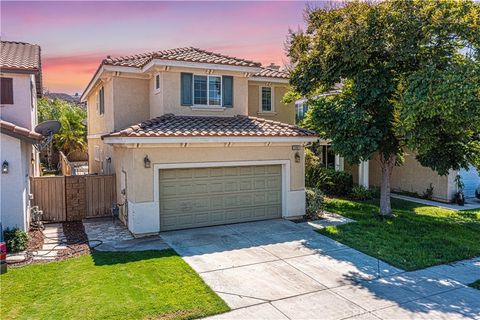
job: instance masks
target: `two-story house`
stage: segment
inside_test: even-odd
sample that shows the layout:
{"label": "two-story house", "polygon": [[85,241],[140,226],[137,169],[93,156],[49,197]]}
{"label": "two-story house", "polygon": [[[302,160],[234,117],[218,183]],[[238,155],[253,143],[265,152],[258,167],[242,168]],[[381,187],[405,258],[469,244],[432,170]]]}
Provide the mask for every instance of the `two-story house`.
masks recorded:
{"label": "two-story house", "polygon": [[29,176],[39,175],[39,160],[38,153],[33,145],[41,140],[42,136],[34,131],[37,121],[37,98],[42,95],[41,78],[41,69],[40,46],[21,42],[1,41],[0,75],[0,162],[2,169],[0,177],[1,183],[0,195],[1,193],[0,216],[3,228],[17,227],[27,231],[29,224],[29,196],[30,192],[29,185]]}
{"label": "two-story house", "polygon": [[316,133],[293,126],[295,115],[293,105],[284,105],[281,100],[288,86],[287,74],[274,66],[265,68],[259,63],[194,48],[180,48],[117,58],[107,57],[101,64],[82,95],[82,101],[87,101],[89,159],[90,173],[116,174],[117,184],[117,201],[123,205],[121,217],[133,234],[147,234],[161,231],[283,217],[290,219],[305,214],[304,167],[304,145],[317,139]]}

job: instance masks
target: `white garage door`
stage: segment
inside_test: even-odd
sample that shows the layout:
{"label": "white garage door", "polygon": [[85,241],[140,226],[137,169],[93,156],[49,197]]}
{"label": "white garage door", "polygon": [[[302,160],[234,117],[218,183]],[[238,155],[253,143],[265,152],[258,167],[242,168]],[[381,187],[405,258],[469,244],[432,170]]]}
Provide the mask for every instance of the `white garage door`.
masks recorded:
{"label": "white garage door", "polygon": [[474,197],[475,195],[475,190],[480,184],[480,179],[479,172],[472,166],[471,165],[468,171],[463,169],[459,173],[462,178],[462,180],[464,184],[464,191],[465,197]]}
{"label": "white garage door", "polygon": [[224,224],[268,219],[281,217],[282,199],[282,174],[281,165],[270,165],[264,166],[214,167],[210,168],[160,169],[160,186],[159,190],[160,208],[160,223],[162,231]]}

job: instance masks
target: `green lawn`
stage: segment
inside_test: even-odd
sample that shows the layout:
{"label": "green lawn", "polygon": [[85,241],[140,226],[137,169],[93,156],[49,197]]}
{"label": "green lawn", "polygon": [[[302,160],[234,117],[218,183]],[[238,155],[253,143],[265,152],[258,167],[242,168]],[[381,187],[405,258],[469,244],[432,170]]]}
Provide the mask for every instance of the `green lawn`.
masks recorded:
{"label": "green lawn", "polygon": [[480,279],[474,282],[475,283],[470,284],[470,286],[476,289],[479,289],[480,291]]}
{"label": "green lawn", "polygon": [[393,212],[398,216],[392,219],[381,219],[378,215],[379,209],[377,200],[358,202],[340,199],[326,199],[326,210],[354,219],[356,222],[336,227],[327,227],[319,232],[365,253],[379,258],[395,266],[408,270],[413,270],[469,258],[480,256],[480,210],[459,211],[437,208],[400,200],[392,199]]}
{"label": "green lawn", "polygon": [[34,265],[10,270],[0,277],[1,285],[1,319],[191,319],[228,311],[228,307],[172,249],[161,251],[125,252],[120,253],[102,252],[58,262]]}

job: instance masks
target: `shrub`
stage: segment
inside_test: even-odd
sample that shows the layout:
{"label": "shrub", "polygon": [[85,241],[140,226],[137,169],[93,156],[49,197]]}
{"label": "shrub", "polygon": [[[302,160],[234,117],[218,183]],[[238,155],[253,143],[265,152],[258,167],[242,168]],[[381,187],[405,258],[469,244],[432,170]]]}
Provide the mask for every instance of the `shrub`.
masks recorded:
{"label": "shrub", "polygon": [[317,219],[321,216],[322,216],[324,209],[324,196],[321,190],[317,189],[306,188],[306,218],[312,220]]}
{"label": "shrub", "polygon": [[12,252],[13,253],[25,250],[27,248],[28,240],[29,240],[28,235],[25,231],[15,228],[11,229],[7,228],[4,232],[4,239],[6,243],[7,249],[8,252]]}
{"label": "shrub", "polygon": [[425,191],[424,190],[422,197],[425,199],[431,200],[433,197],[434,186],[433,186],[431,182],[429,186]]}
{"label": "shrub", "polygon": [[372,199],[374,195],[372,191],[368,189],[363,186],[359,185],[354,187],[351,192],[350,197],[355,200],[363,201]]}

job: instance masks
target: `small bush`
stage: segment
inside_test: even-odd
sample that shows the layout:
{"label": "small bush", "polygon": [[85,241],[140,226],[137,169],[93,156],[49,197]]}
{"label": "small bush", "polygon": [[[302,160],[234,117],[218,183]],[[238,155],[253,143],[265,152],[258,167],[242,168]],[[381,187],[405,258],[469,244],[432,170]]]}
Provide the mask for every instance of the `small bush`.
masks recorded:
{"label": "small bush", "polygon": [[4,232],[4,239],[6,243],[7,249],[7,251],[13,253],[25,250],[27,247],[28,242],[29,238],[27,233],[24,231],[17,228],[11,229],[7,228]]}
{"label": "small bush", "polygon": [[323,215],[324,207],[324,196],[320,189],[313,189],[307,188],[306,191],[306,218],[312,220],[317,219]]}
{"label": "small bush", "polygon": [[360,186],[355,186],[352,190],[350,197],[355,200],[363,201],[372,199],[374,196],[373,192],[363,186],[359,185]]}
{"label": "small bush", "polygon": [[424,190],[422,197],[425,199],[431,200],[433,197],[434,186],[433,186],[431,182],[429,186],[425,191]]}

